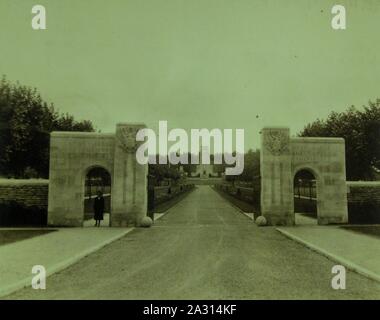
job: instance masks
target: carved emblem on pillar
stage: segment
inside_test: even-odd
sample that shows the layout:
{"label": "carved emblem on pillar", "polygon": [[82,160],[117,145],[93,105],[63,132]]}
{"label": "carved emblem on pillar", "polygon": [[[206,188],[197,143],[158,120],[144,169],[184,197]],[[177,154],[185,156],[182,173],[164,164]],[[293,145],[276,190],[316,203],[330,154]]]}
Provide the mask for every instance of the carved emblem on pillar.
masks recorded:
{"label": "carved emblem on pillar", "polygon": [[267,150],[273,155],[279,156],[280,155],[289,150],[288,146],[289,142],[289,139],[285,131],[279,130],[270,130],[265,136],[265,138],[264,143]]}
{"label": "carved emblem on pillar", "polygon": [[125,127],[121,128],[118,134],[119,148],[120,148],[126,153],[132,153],[136,152],[137,149],[136,136],[138,128],[128,127]]}

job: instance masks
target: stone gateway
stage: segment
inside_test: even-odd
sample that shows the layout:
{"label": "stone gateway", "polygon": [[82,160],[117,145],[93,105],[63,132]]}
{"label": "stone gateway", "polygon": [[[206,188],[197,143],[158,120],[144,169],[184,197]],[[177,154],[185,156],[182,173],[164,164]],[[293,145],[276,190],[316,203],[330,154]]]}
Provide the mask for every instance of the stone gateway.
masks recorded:
{"label": "stone gateway", "polygon": [[[84,203],[86,174],[95,168],[101,168],[108,172],[111,181],[110,226],[117,227],[148,225],[144,219],[147,214],[147,182],[148,164],[140,164],[136,159],[136,151],[143,142],[136,140],[136,134],[140,129],[147,128],[144,124],[117,123],[115,134],[71,132],[52,132],[50,144],[50,171],[48,201],[48,226],[83,226],[84,218]],[[289,128],[263,128],[262,133],[262,145],[260,155],[261,187],[261,212],[268,225],[295,225],[294,202],[294,178],[298,172],[308,170],[316,179],[318,224],[347,223],[347,192],[345,170],[345,146],[343,138],[312,138],[290,137]]]}
{"label": "stone gateway", "polygon": [[262,143],[260,164],[261,176],[261,213],[266,219],[269,225],[294,225],[295,221],[293,196],[294,197],[293,183],[295,175],[301,170],[308,170],[316,177],[317,195],[318,224],[347,223],[348,218],[347,209],[347,195],[345,161],[345,144],[343,138],[312,138],[290,137],[290,130],[286,128],[263,128],[262,133]]}
{"label": "stone gateway", "polygon": [[145,128],[144,124],[123,124],[117,124],[115,134],[71,132],[55,132],[51,133],[50,151],[49,197],[48,202],[48,225],[55,226],[68,226],[72,227],[83,226],[84,212],[85,178],[89,170],[95,167],[101,167],[108,171],[111,177],[111,187],[112,191],[110,225],[114,227],[123,227],[132,225],[139,226],[147,212],[147,165],[142,165],[136,162],[135,152],[141,142],[135,140],[136,133],[140,128]]}

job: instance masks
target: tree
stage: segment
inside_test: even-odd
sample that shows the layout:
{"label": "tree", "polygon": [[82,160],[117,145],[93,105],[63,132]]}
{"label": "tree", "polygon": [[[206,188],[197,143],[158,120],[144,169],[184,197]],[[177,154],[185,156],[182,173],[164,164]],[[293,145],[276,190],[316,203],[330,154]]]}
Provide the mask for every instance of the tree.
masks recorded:
{"label": "tree", "polygon": [[191,161],[191,153],[188,153],[187,156],[187,164],[182,164],[183,169],[186,174],[190,177],[195,171],[196,173],[197,165],[198,164],[192,164]]}
{"label": "tree", "polygon": [[152,179],[153,182],[154,180],[154,184],[158,184],[165,179],[169,179],[173,181],[175,181],[179,180],[181,176],[180,173],[179,169],[180,165],[174,165],[169,163],[169,159],[167,157],[167,164],[159,164],[159,159],[163,157],[157,154],[155,156],[156,160],[156,164],[148,164],[148,174]]}
{"label": "tree", "polygon": [[60,114],[55,108],[53,104],[48,105],[41,97],[37,90],[26,86],[22,86],[17,82],[13,85],[4,76],[0,83],[0,174],[7,176],[19,178],[32,177],[48,177],[49,157],[49,143],[51,131],[94,131],[93,124],[89,121],[75,121],[71,115],[67,114]]}
{"label": "tree", "polygon": [[[255,150],[249,149],[244,155],[244,165],[243,172],[239,175],[226,175],[225,177],[226,181],[238,181],[251,182],[256,179],[260,176],[260,149]],[[223,163],[218,170],[223,170],[224,173],[227,167],[232,167],[235,165],[227,165]],[[236,156],[236,152],[233,152],[233,155]]]}
{"label": "tree", "polygon": [[260,151],[258,150],[254,151],[250,148],[247,153],[244,154],[244,169],[241,175],[239,177],[238,175],[238,180],[251,182],[254,178],[259,176],[260,174]]}
{"label": "tree", "polygon": [[342,137],[345,139],[346,155],[346,174],[348,180],[370,180],[374,178],[374,172],[373,167],[380,168],[380,98],[374,102],[369,101],[368,106],[363,106],[363,110],[358,110],[352,105],[347,111],[339,113],[332,111],[326,120],[318,119],[312,123],[306,125],[298,135],[304,137]]}

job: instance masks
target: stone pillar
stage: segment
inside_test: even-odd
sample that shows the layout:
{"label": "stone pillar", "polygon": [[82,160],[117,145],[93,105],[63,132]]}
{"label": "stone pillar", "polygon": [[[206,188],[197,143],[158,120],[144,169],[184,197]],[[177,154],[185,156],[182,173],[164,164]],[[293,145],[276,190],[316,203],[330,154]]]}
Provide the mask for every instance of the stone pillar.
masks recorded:
{"label": "stone pillar", "polygon": [[267,220],[268,225],[294,225],[294,213],[293,194],[291,170],[290,134],[289,128],[264,128],[262,131],[262,146],[260,154],[261,188],[261,213]]}
{"label": "stone pillar", "polygon": [[142,142],[137,142],[135,138],[136,134],[139,129],[145,128],[145,124],[117,124],[116,130],[115,143],[114,170],[114,175],[112,190],[112,204],[111,227],[139,226],[142,218],[146,216],[147,212],[147,174],[148,164],[142,165],[136,161],[136,151],[138,147]]}

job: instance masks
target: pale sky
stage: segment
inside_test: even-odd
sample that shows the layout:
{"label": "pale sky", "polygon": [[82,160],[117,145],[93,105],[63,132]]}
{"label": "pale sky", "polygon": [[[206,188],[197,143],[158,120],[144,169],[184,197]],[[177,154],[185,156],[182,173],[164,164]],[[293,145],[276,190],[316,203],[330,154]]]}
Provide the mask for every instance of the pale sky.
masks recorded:
{"label": "pale sky", "polygon": [[[0,0],[0,70],[9,80],[36,87],[46,101],[55,103],[61,112],[69,112],[79,119],[90,119],[101,132],[114,132],[116,122],[142,122],[157,130],[159,120],[167,120],[170,128],[244,128],[246,148],[259,146],[259,131],[264,126],[288,126],[295,135],[303,126],[319,117],[325,118],[331,110],[342,111],[353,104],[359,107],[379,97],[380,71],[380,0],[329,1],[303,0],[149,0],[38,0]],[[47,13],[47,30],[37,31],[31,29],[31,7],[36,4],[45,5]],[[347,13],[347,29],[338,31],[331,28],[331,7],[337,3],[345,6]]]}

